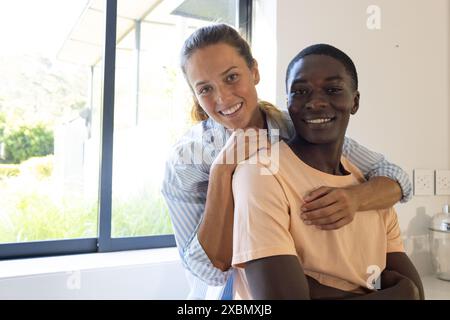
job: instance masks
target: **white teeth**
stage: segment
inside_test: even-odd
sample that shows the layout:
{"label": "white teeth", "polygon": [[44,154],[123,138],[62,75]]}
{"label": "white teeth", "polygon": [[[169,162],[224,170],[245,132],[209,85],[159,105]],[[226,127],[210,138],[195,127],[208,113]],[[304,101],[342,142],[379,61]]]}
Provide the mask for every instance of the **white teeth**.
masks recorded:
{"label": "white teeth", "polygon": [[326,123],[331,121],[331,118],[320,118],[320,119],[304,120],[308,123],[318,124],[322,123]]}
{"label": "white teeth", "polygon": [[242,107],[242,103],[240,103],[228,109],[220,111],[222,114],[226,115],[230,115],[234,113]]}

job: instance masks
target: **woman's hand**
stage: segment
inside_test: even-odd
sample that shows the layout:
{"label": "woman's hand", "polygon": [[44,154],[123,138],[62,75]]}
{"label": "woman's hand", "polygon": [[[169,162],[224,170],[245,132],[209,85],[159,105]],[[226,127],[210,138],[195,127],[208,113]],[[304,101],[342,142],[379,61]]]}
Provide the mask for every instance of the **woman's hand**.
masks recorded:
{"label": "woman's hand", "polygon": [[301,217],[306,224],[312,225],[316,225],[319,229],[328,230],[338,229],[347,224],[353,221],[354,216],[359,207],[359,199],[353,191],[352,187],[345,188],[325,187],[321,187],[311,192],[305,199],[304,197],[305,203],[302,207]]}
{"label": "woman's hand", "polygon": [[212,165],[212,170],[214,169],[221,168],[233,173],[239,163],[248,159],[262,149],[265,148],[270,150],[270,143],[267,134],[267,130],[253,127],[250,127],[245,129],[235,129],[214,161]]}
{"label": "woman's hand", "polygon": [[327,230],[338,229],[347,224],[352,222],[356,212],[389,208],[399,201],[402,195],[401,188],[397,182],[387,177],[373,177],[369,181],[359,184],[341,188],[325,187],[321,187],[311,192],[308,196],[304,198],[305,202],[301,216],[305,223],[318,226],[320,229]]}

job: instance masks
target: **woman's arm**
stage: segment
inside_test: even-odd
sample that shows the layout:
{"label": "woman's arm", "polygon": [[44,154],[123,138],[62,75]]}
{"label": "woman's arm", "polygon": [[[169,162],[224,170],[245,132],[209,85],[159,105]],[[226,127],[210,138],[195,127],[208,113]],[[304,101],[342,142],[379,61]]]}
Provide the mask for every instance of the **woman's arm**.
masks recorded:
{"label": "woman's arm", "polygon": [[[211,285],[223,285],[229,275],[223,271],[230,269],[231,263],[233,228],[233,200],[231,186],[232,176],[237,164],[256,152],[260,136],[255,132],[241,130],[231,135],[211,166],[209,174],[204,171],[205,163],[195,164],[191,151],[198,149],[189,141],[183,145],[179,145],[172,159],[168,162],[162,192],[168,205],[177,243],[184,266],[196,276]],[[187,165],[182,164],[182,159],[187,159],[191,162]],[[230,158],[230,153],[237,155],[235,159]],[[235,150],[245,150],[241,154]],[[206,192],[201,191],[207,185]],[[243,147],[244,142],[247,147]]]}
{"label": "woman's arm", "polygon": [[360,211],[389,208],[399,201],[404,202],[408,201],[411,197],[412,193],[412,188],[407,174],[399,167],[387,161],[382,154],[376,153],[360,145],[355,141],[346,137],[344,143],[343,150],[343,154],[362,171],[368,181],[359,185],[346,188],[336,188],[322,187],[311,192],[305,199],[302,217],[305,222],[315,225],[325,230],[337,229],[351,222],[356,212]]}
{"label": "woman's arm", "polygon": [[[368,181],[375,177],[386,177],[397,183],[401,189],[401,193],[400,202],[408,202],[412,197],[412,185],[406,172],[400,167],[395,164],[390,162],[385,159],[384,155],[370,150],[350,138],[345,137],[342,153],[352,163],[359,168]],[[385,207],[384,208],[392,206],[396,203],[396,201]],[[394,196],[389,197],[393,199],[398,198],[396,193]],[[377,188],[378,192],[383,192],[382,188]],[[398,192],[395,190],[390,190],[389,193],[393,191]]]}
{"label": "woman's arm", "polygon": [[260,147],[265,147],[270,148],[265,131],[252,128],[234,131],[219,154],[214,161],[211,167],[209,183],[204,215],[198,231],[198,238],[200,243],[211,261],[215,267],[223,271],[228,270],[231,266],[233,250],[233,235],[234,207],[232,185],[232,180],[233,174],[238,164],[256,153]]}
{"label": "woman's arm", "polygon": [[199,241],[197,232],[203,215],[205,210],[205,201],[207,194],[207,189],[203,186],[208,184],[209,175],[201,170],[200,166],[192,165],[187,166],[179,165],[170,160],[166,167],[165,177],[163,183],[162,192],[168,207],[170,216],[179,253],[184,267],[195,276],[210,285],[216,286],[225,284],[230,272],[224,272],[218,268],[214,267]]}
{"label": "woman's arm", "polygon": [[212,167],[210,172],[210,176],[204,214],[203,218],[198,230],[198,239],[212,263],[217,268],[223,271],[228,270],[231,266],[232,254],[233,248],[232,244],[233,240],[233,212],[234,208],[232,188],[232,179],[233,167],[218,164]]}

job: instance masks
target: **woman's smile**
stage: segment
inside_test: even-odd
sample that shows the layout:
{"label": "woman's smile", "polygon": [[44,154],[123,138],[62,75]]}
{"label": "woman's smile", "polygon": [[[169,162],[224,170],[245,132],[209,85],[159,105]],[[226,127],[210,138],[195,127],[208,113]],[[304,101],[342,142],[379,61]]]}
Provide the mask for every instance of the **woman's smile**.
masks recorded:
{"label": "woman's smile", "polygon": [[218,112],[223,116],[228,117],[236,116],[242,108],[243,104],[243,102],[239,102],[241,103],[236,104],[229,108],[224,109]]}

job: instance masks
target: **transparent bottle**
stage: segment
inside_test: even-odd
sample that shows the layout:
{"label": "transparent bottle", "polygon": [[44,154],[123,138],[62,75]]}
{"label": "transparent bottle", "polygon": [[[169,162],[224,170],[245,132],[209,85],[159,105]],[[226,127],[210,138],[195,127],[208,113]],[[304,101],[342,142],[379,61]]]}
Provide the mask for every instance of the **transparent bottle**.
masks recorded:
{"label": "transparent bottle", "polygon": [[440,279],[450,281],[450,220],[449,205],[445,205],[442,212],[435,215],[432,220],[429,228],[430,238],[430,246],[433,266],[437,277]]}

